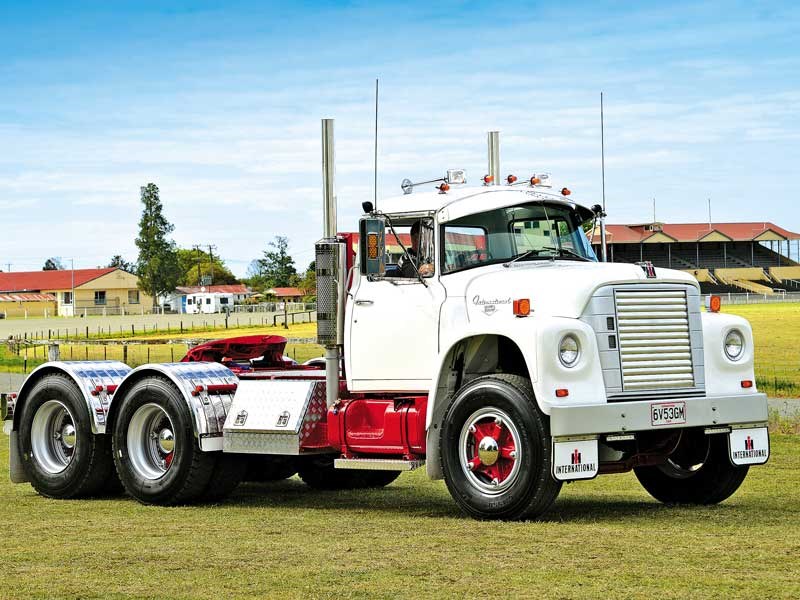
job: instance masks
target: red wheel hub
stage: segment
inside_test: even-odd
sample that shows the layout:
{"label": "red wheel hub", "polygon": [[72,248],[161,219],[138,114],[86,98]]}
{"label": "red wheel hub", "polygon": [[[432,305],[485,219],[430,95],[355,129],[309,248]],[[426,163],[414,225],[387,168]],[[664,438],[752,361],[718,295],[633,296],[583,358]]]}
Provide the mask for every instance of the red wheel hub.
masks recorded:
{"label": "red wheel hub", "polygon": [[472,451],[472,456],[469,460],[468,466],[472,472],[485,478],[487,482],[497,485],[502,484],[511,474],[516,460],[517,450],[514,438],[509,429],[503,422],[498,419],[486,418],[474,424],[470,429],[470,447]]}

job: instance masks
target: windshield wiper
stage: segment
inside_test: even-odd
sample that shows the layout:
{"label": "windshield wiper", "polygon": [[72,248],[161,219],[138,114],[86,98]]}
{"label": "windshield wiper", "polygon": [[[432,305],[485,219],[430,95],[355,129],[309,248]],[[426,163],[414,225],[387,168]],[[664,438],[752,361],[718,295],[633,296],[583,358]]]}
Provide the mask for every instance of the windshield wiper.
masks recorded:
{"label": "windshield wiper", "polygon": [[503,267],[508,268],[510,267],[510,265],[531,255],[536,254],[538,255],[539,249],[531,249],[516,256],[507,262],[503,263]]}
{"label": "windshield wiper", "polygon": [[588,258],[577,253],[572,250],[563,247],[559,248],[551,246],[543,246],[541,250],[549,250],[557,252],[561,256],[566,255],[574,257],[584,261],[588,261],[591,262],[591,259]]}

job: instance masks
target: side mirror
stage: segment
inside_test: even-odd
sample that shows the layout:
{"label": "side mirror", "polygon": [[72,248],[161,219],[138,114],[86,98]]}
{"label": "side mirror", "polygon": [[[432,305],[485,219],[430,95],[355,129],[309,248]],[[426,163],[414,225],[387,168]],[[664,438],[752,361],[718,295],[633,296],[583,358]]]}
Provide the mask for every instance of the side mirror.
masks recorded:
{"label": "side mirror", "polygon": [[361,273],[368,276],[381,276],[385,275],[385,222],[383,218],[371,217],[366,217],[361,219],[359,226],[359,248]]}
{"label": "side mirror", "polygon": [[364,213],[366,214],[370,214],[374,211],[374,207],[373,203],[369,201],[364,201],[366,202],[362,202],[362,208]]}

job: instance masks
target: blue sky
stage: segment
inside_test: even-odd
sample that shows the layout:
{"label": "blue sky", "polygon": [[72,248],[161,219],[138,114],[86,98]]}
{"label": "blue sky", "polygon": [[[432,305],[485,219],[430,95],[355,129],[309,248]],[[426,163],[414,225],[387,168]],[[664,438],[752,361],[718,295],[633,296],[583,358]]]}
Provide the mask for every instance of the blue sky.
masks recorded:
{"label": "blue sky", "polygon": [[140,185],[157,183],[179,246],[212,243],[240,276],[276,234],[288,235],[297,264],[303,268],[313,259],[313,243],[321,234],[320,118],[335,117],[340,231],[354,229],[361,201],[372,198],[373,79],[381,77],[379,197],[399,193],[402,178],[438,178],[447,168],[464,167],[474,182],[486,172],[486,130],[501,130],[501,171],[524,175],[547,170],[587,205],[600,201],[599,92],[605,92],[606,190],[611,223],[651,220],[654,196],[661,221],[706,221],[709,197],[714,221],[768,220],[800,232],[798,165],[800,157],[800,6],[790,2],[587,3],[363,2],[169,2],[16,2],[0,2],[0,269],[38,270],[50,255],[75,260],[76,268],[103,265],[116,253],[135,260]]}

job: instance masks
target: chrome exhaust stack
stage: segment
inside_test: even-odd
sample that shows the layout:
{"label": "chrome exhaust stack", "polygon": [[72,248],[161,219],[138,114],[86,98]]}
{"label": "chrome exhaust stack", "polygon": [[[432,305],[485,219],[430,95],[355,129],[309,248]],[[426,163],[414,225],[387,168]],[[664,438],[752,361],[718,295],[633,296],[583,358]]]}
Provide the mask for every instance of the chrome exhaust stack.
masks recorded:
{"label": "chrome exhaust stack", "polygon": [[499,131],[490,131],[488,134],[488,175],[492,178],[489,185],[500,185],[500,164],[499,141]]}
{"label": "chrome exhaust stack", "polygon": [[323,238],[315,246],[317,289],[317,340],[325,349],[326,381],[326,403],[329,408],[338,402],[340,373],[341,349],[344,342],[344,313],[345,279],[347,274],[345,244],[337,239],[337,207],[334,177],[334,119],[322,119],[323,224]]}

